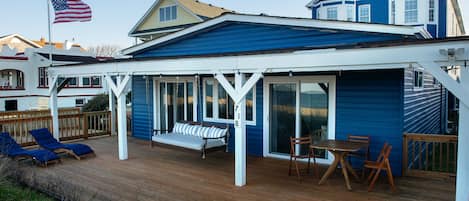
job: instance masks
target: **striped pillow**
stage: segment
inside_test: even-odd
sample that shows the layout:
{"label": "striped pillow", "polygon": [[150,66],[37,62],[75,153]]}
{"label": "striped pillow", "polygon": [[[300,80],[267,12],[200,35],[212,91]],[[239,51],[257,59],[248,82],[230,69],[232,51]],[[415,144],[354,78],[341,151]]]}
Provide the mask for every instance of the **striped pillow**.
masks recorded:
{"label": "striped pillow", "polygon": [[200,137],[208,138],[211,131],[211,127],[201,127],[199,130]]}
{"label": "striped pillow", "polygon": [[219,138],[224,136],[226,132],[226,129],[216,128],[217,127],[214,127],[210,128],[210,134],[209,132],[208,137],[213,138]]}
{"label": "striped pillow", "polygon": [[174,126],[172,132],[175,133],[182,133],[182,130],[185,124],[179,123],[178,123],[174,124]]}
{"label": "striped pillow", "polygon": [[200,126],[196,125],[188,125],[186,129],[184,130],[184,134],[187,135],[198,136],[200,135],[198,131]]}

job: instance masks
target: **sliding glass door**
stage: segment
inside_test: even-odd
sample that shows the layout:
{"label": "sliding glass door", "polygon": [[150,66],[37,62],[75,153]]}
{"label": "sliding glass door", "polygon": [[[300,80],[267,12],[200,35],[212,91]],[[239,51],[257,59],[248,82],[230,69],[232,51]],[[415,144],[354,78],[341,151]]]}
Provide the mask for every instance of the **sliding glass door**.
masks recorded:
{"label": "sliding glass door", "polygon": [[[265,86],[267,92],[266,96],[267,100],[266,112],[267,126],[264,128],[267,129],[266,137],[268,138],[267,147],[268,155],[279,156],[287,156],[290,151],[290,137],[311,137],[313,141],[317,141],[334,138],[333,133],[329,132],[330,121],[332,112],[331,106],[335,107],[335,103],[331,103],[331,101],[335,102],[335,78],[331,77],[325,77],[329,79],[322,79],[315,77],[299,77],[297,78],[266,78],[266,82]],[[327,154],[323,151],[316,151],[317,157],[327,159]],[[309,147],[296,147],[297,152],[306,153]]]}
{"label": "sliding glass door", "polygon": [[158,119],[157,127],[163,130],[171,130],[176,122],[183,121],[193,121],[194,115],[194,82],[185,80],[183,81],[173,81],[159,80],[157,85],[158,89],[157,98],[157,105],[158,111],[156,115]]}

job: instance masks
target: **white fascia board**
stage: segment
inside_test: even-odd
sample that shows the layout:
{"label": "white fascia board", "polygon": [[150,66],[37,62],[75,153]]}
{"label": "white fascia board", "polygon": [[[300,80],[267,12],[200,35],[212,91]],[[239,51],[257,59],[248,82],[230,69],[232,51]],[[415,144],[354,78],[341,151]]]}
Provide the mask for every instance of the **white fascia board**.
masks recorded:
{"label": "white fascia board", "polygon": [[132,28],[129,32],[129,36],[131,36],[131,33],[133,33],[147,17],[151,12],[160,2],[160,0],[156,0],[152,5],[146,12]]}
{"label": "white fascia board", "polygon": [[469,55],[465,55],[456,59],[453,63],[449,64],[448,57],[444,56],[439,53],[440,49],[454,48],[455,49],[464,48],[469,53],[469,41],[452,41],[452,42],[386,47],[355,49],[334,50],[324,51],[302,51],[290,53],[251,55],[217,57],[187,58],[164,59],[141,61],[126,61],[109,63],[55,67],[49,69],[49,73],[53,75],[59,75],[62,77],[73,77],[79,75],[102,75],[106,74],[115,75],[119,74],[144,75],[183,75],[206,74],[213,74],[213,72],[228,73],[236,73],[234,72],[249,73],[264,72],[268,73],[293,71],[298,72],[336,71],[347,70],[365,70],[406,68],[410,64],[426,61],[437,62],[443,65],[464,65],[464,61],[469,60]]}
{"label": "white fascia board", "polygon": [[182,30],[184,28],[177,28],[173,29],[170,29],[158,31],[149,32],[134,34],[129,34],[130,37],[136,37],[148,35],[157,34],[161,33],[174,32]]}
{"label": "white fascia board", "polygon": [[333,29],[368,32],[382,33],[408,35],[411,36],[421,31],[421,28],[417,28],[410,26],[402,26],[378,24],[358,23],[354,22],[336,21],[331,21],[321,20],[288,18],[264,16],[243,15],[233,14],[226,14],[221,16],[190,27],[178,32],[156,39],[152,41],[128,48],[122,51],[125,55],[130,54],[170,40],[195,32],[208,27],[228,21],[229,21],[275,25],[294,26],[316,28]]}

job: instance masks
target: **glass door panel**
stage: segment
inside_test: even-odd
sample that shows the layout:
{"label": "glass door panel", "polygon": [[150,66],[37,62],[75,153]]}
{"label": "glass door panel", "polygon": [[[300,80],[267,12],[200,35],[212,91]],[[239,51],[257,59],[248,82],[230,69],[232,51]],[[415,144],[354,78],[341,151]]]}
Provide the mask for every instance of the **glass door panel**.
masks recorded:
{"label": "glass door panel", "polygon": [[[313,142],[328,139],[327,131],[328,119],[328,92],[329,88],[327,83],[301,83],[300,86],[300,137],[306,137],[310,136],[312,138]],[[326,154],[324,150],[316,150],[316,157],[325,158]],[[300,147],[300,151],[303,155],[310,149],[306,147]]]}
{"label": "glass door panel", "polygon": [[160,103],[159,108],[160,113],[159,115],[160,125],[160,129],[164,130],[173,128],[175,123],[181,121],[193,121],[193,97],[193,82],[180,82],[182,83],[172,82],[160,81],[159,88],[159,99]]}
{"label": "glass door panel", "polygon": [[295,137],[296,123],[296,84],[293,83],[289,84],[285,84],[270,84],[270,102],[270,153],[288,154],[290,149],[289,137]]}

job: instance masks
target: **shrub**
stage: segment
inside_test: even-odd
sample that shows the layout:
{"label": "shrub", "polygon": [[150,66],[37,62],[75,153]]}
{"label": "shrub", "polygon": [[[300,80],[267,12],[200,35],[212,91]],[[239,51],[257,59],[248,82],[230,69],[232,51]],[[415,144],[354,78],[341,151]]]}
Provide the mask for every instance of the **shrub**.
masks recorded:
{"label": "shrub", "polygon": [[100,94],[89,100],[82,108],[83,112],[102,111],[107,110],[107,109],[109,106],[109,102],[108,95],[106,94]]}

